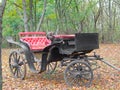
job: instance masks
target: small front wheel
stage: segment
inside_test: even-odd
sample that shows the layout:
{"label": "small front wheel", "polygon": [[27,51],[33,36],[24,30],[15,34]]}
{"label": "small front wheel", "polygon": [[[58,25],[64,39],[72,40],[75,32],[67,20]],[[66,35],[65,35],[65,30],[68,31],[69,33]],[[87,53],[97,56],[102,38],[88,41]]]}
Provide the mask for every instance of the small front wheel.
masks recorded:
{"label": "small front wheel", "polygon": [[26,67],[24,54],[21,53],[17,51],[12,51],[9,57],[9,64],[10,70],[12,74],[14,77],[15,78],[19,78],[24,79],[26,75]]}
{"label": "small front wheel", "polygon": [[76,60],[74,61],[73,61],[69,64],[64,72],[64,77],[66,84],[72,87],[75,86],[77,87],[82,86],[86,86],[86,87],[90,86],[91,82],[92,84],[93,76],[93,72],[91,68],[86,62]]}

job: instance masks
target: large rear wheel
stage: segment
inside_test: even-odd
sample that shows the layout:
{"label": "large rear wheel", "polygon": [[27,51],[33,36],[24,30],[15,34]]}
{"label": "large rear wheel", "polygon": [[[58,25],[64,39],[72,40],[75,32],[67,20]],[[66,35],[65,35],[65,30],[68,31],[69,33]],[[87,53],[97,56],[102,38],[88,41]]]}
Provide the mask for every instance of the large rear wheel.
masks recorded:
{"label": "large rear wheel", "polygon": [[91,68],[86,62],[76,60],[74,61],[73,61],[69,64],[64,72],[64,77],[66,84],[72,87],[75,86],[75,87],[86,86],[87,87],[91,85],[93,78],[93,72]]}

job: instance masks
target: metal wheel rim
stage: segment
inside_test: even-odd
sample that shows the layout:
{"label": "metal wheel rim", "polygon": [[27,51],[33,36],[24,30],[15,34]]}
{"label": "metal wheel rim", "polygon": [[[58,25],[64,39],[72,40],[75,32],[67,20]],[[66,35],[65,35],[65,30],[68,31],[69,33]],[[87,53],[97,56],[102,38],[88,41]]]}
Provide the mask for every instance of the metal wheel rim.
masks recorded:
{"label": "metal wheel rim", "polygon": [[10,70],[14,78],[19,78],[24,79],[26,75],[26,66],[24,56],[23,58],[22,54],[18,53],[20,52],[14,51],[10,54],[9,59],[9,64]]}
{"label": "metal wheel rim", "polygon": [[[64,72],[64,77],[66,84],[72,87],[75,86],[75,87],[84,86],[89,87],[91,85],[93,78],[93,72],[91,68],[86,62],[78,61],[74,61],[69,64]],[[81,71],[76,69],[75,70],[75,66],[76,68],[80,66],[78,65],[82,66],[81,69],[82,67]],[[88,83],[87,81],[88,78]],[[78,74],[78,78],[77,76]]]}

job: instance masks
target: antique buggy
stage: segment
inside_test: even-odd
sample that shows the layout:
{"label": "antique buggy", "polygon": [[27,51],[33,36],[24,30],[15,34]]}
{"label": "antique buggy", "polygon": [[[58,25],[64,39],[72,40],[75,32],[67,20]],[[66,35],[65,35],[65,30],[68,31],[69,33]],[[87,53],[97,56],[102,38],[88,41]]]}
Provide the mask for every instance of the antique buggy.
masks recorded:
{"label": "antique buggy", "polygon": [[[103,60],[100,56],[95,54],[91,56],[87,54],[89,53],[95,49],[99,49],[98,33],[77,33],[74,35],[54,35],[51,33],[50,32],[47,36],[45,32],[20,32],[19,34],[20,38],[20,42],[15,42],[11,37],[7,38],[8,43],[12,43],[17,45],[21,48],[17,50],[11,52],[9,58],[9,63],[10,69],[12,73],[15,78],[19,78],[24,79],[26,75],[26,65],[27,63],[30,69],[33,73],[41,73],[45,71],[47,71],[46,75],[47,74],[52,74],[55,70],[57,66],[57,62],[59,61],[61,62],[61,66],[67,66],[64,72],[64,78],[67,85],[72,86],[90,86],[92,82],[93,78],[93,71],[98,68],[96,64],[96,63],[91,62],[94,60],[99,60],[110,66],[115,69],[120,71],[120,69]],[[39,52],[42,53],[42,57],[41,59],[37,59],[34,55],[35,52]],[[37,66],[35,65],[36,63],[37,65]]]}

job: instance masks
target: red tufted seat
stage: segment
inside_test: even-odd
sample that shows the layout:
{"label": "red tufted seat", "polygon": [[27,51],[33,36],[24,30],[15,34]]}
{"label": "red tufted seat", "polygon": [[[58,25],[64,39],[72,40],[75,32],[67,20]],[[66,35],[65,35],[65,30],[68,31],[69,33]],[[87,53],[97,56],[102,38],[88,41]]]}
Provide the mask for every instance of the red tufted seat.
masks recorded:
{"label": "red tufted seat", "polygon": [[37,32],[39,33],[35,32],[20,32],[19,35],[20,36],[20,40],[27,43],[32,51],[41,51],[47,46],[51,44],[51,41],[48,39],[47,38],[45,32]]}

